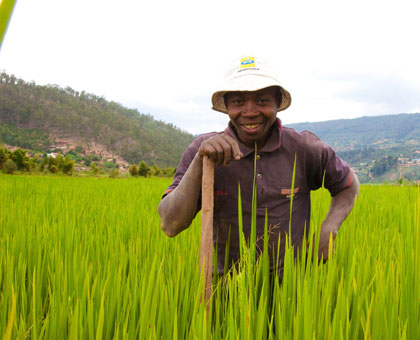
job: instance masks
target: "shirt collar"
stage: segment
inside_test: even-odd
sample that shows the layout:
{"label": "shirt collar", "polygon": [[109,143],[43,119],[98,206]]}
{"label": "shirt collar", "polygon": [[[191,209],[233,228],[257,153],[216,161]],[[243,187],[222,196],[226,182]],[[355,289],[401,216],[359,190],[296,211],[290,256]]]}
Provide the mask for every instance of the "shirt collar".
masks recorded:
{"label": "shirt collar", "polygon": [[[269,138],[266,143],[263,147],[259,152],[272,152],[279,148],[281,144],[281,136],[282,126],[281,122],[279,118],[277,118],[274,124],[274,128]],[[225,133],[235,139],[238,143],[240,150],[245,157],[254,151],[254,150],[241,143],[237,135],[236,130],[232,123],[230,121],[228,125],[229,126],[225,129]]]}

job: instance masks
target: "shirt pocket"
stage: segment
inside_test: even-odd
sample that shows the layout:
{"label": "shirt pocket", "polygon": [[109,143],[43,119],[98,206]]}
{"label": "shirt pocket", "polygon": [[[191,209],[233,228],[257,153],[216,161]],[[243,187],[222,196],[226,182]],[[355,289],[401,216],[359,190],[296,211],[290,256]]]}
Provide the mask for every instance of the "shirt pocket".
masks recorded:
{"label": "shirt pocket", "polygon": [[293,198],[297,198],[303,195],[305,195],[309,193],[309,188],[301,186],[295,186],[294,188],[288,187],[281,187],[278,194],[280,198],[290,200],[293,196]]}

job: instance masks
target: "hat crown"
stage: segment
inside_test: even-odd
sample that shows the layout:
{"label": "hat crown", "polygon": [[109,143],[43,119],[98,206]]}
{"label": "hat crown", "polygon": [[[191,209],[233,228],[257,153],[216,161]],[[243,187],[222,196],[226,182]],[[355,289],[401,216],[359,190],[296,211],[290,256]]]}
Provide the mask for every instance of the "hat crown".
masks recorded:
{"label": "hat crown", "polygon": [[250,75],[258,75],[267,77],[277,79],[272,70],[269,66],[267,61],[255,56],[250,55],[246,56],[242,56],[234,60],[231,64],[225,75],[225,80],[230,80],[238,77]]}
{"label": "hat crown", "polygon": [[282,94],[282,101],[276,111],[280,111],[285,109],[291,105],[291,97],[289,92],[283,88],[272,70],[269,66],[268,62],[258,57],[247,55],[236,59],[230,63],[224,78],[224,82],[220,86],[218,90],[212,94],[212,108],[217,111],[227,113],[227,108],[224,99],[224,95],[229,92],[242,91],[254,91],[273,86],[279,87]]}

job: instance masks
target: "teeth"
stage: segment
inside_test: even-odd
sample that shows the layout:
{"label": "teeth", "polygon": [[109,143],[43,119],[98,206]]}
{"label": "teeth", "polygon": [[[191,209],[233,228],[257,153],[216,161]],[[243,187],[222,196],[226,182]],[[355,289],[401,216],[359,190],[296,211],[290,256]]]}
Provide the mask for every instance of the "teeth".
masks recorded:
{"label": "teeth", "polygon": [[244,125],[245,127],[245,128],[249,129],[253,129],[259,126],[259,124],[252,124],[248,125]]}

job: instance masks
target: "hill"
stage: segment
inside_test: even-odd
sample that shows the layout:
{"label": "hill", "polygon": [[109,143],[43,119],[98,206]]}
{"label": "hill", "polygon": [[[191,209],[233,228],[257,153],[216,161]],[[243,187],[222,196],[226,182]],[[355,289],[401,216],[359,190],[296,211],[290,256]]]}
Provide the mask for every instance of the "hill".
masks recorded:
{"label": "hill", "polygon": [[37,151],[51,151],[55,148],[70,150],[79,147],[89,152],[110,158],[116,158],[128,163],[138,163],[141,159],[149,164],[156,164],[161,167],[176,166],[184,150],[193,139],[192,135],[170,124],[154,120],[151,115],[138,113],[138,110],[125,108],[120,104],[95,95],[76,91],[68,87],[64,88],[54,85],[42,86],[26,82],[2,71],[0,75],[0,142],[7,144]]}
{"label": "hill", "polygon": [[420,113],[414,114],[400,114],[364,117],[353,119],[348,119],[334,120],[322,122],[290,124],[289,126],[299,131],[308,130],[313,132],[324,141],[339,151],[355,149],[373,145],[385,145],[389,146],[394,145],[415,144],[420,145]]}
{"label": "hill", "polygon": [[359,174],[363,182],[372,181],[392,181],[404,177],[411,180],[420,180],[420,113],[414,114],[402,114],[375,116],[352,119],[344,119],[321,122],[292,124],[286,125],[299,131],[308,130],[314,133],[337,151],[338,155],[348,162]]}

